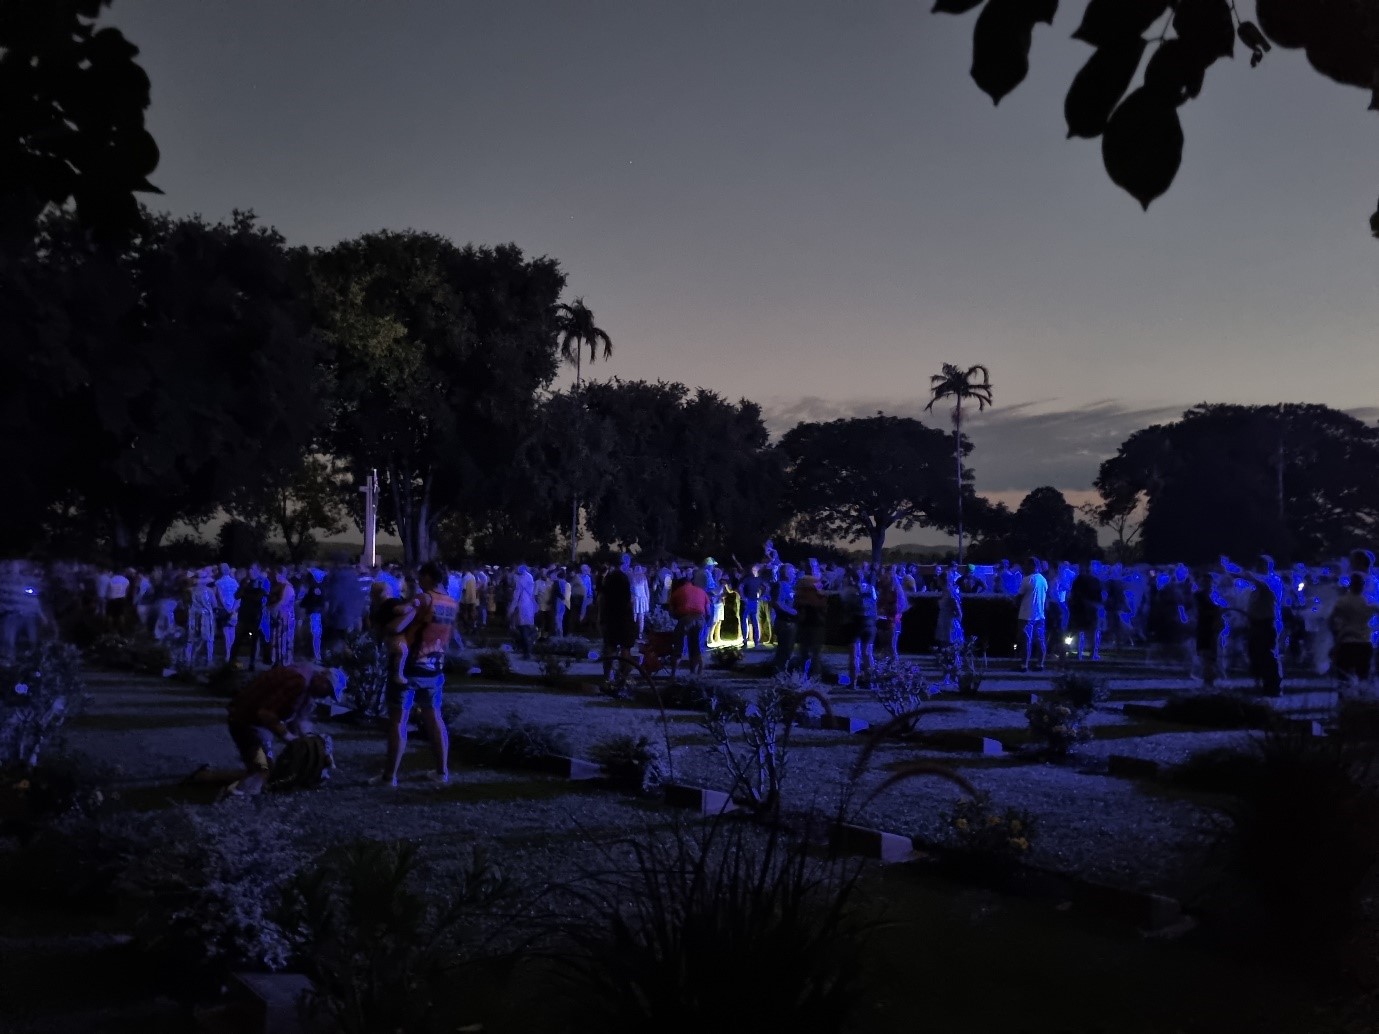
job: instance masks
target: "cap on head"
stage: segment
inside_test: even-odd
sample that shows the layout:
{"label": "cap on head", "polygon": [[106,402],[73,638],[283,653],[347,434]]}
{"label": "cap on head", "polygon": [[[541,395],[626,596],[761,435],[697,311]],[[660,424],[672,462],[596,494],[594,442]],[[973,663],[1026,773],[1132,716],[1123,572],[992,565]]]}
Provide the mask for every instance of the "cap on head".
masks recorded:
{"label": "cap on head", "polygon": [[703,565],[705,567],[711,567],[716,566],[716,560],[712,556],[705,558]]}

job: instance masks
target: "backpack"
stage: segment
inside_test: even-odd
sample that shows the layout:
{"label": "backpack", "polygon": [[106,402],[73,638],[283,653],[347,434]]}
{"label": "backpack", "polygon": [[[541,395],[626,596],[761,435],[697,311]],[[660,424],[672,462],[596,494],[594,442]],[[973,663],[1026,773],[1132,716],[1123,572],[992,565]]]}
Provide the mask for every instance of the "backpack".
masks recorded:
{"label": "backpack", "polygon": [[275,759],[268,783],[268,789],[275,790],[316,789],[329,776],[329,772],[334,768],[332,743],[329,738],[314,734],[299,737],[286,744]]}

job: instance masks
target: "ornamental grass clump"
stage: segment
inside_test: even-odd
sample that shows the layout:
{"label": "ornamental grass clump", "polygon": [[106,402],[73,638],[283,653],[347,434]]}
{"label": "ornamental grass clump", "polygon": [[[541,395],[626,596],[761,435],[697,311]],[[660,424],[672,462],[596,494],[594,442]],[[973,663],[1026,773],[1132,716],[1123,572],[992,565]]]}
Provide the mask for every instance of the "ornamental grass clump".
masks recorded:
{"label": "ornamental grass clump", "polygon": [[85,684],[80,671],[81,657],[75,647],[49,639],[22,654],[16,662],[0,667],[0,778],[19,782],[38,765],[44,749],[59,733],[66,719],[84,703]]}
{"label": "ornamental grass clump", "polygon": [[496,681],[504,681],[512,676],[512,663],[509,651],[501,649],[482,650],[475,658],[475,666],[479,669],[480,677]]}
{"label": "ornamental grass clump", "polygon": [[456,878],[423,880],[418,849],[409,843],[365,840],[328,853],[285,888],[278,919],[288,932],[293,962],[313,982],[302,1007],[312,1030],[365,1034],[381,1031],[427,1031],[475,1029],[474,996],[463,994],[464,985],[490,984],[499,973],[487,949],[495,906],[510,894],[507,883],[481,852],[473,851]]}
{"label": "ornamental grass clump", "polygon": [[835,1034],[852,1029],[864,997],[864,957],[872,928],[857,919],[853,903],[859,865],[812,857],[808,843],[774,826],[766,830],[719,817],[706,827],[677,826],[674,837],[629,841],[622,845],[633,861],[594,875],[580,893],[585,905],[560,931],[571,948],[561,962],[563,1016],[572,1034],[644,1034],[649,1031],[789,1031],[793,1034]]}
{"label": "ornamental grass clump", "polygon": [[498,767],[526,768],[539,759],[551,755],[568,756],[571,752],[570,743],[564,734],[555,728],[524,720],[517,712],[507,714],[505,726],[480,726],[462,741],[462,750],[480,763]]}

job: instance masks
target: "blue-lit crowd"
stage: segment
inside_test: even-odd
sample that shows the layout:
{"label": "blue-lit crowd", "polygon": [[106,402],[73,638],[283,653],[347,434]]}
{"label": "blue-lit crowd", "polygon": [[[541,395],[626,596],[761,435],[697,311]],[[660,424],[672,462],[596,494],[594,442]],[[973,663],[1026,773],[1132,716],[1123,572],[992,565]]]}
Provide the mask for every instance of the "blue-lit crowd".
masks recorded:
{"label": "blue-lit crowd", "polygon": [[[692,631],[691,663],[712,647],[773,648],[778,667],[818,665],[826,623],[840,621],[853,644],[852,675],[865,674],[877,654],[898,657],[908,615],[925,596],[938,601],[932,640],[937,647],[962,645],[971,638],[963,609],[979,598],[1007,598],[1017,607],[1022,667],[1039,669],[1053,656],[1097,660],[1105,649],[1144,648],[1149,659],[1213,684],[1223,674],[1247,671],[1264,691],[1277,691],[1284,667],[1351,680],[1370,679],[1379,618],[1379,582],[1370,555],[1362,550],[1328,565],[1279,567],[1267,556],[1241,566],[1227,559],[1209,567],[1054,562],[1033,557],[994,564],[784,562],[769,541],[760,560],[750,564],[665,559],[651,563],[510,565],[460,564],[447,571],[445,590],[458,604],[461,635],[508,628],[524,656],[544,637],[599,634],[602,585],[611,572],[622,569],[630,586],[631,617],[639,640],[650,631]],[[400,565],[300,564],[131,569],[13,561],[0,566],[0,652],[12,656],[18,644],[76,612],[120,630],[141,629],[158,641],[173,641],[185,664],[284,665],[300,659],[321,660],[323,643],[367,629],[381,606],[419,594],[417,578]]]}

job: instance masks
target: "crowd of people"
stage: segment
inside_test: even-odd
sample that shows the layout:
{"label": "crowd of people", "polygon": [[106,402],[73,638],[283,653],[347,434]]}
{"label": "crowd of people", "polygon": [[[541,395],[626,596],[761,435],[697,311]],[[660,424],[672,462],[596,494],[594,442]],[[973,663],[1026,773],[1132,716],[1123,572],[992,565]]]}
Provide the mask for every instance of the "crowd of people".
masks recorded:
{"label": "crowd of people", "polygon": [[600,635],[605,674],[640,643],[659,635],[673,674],[683,658],[697,674],[710,647],[772,648],[774,668],[818,672],[832,608],[851,645],[849,678],[866,679],[880,653],[898,659],[905,616],[926,596],[936,599],[935,647],[962,649],[970,645],[963,609],[977,598],[1004,598],[1012,602],[1023,638],[1022,669],[1043,669],[1052,655],[1098,661],[1104,648],[1147,647],[1149,661],[1176,666],[1211,687],[1225,671],[1247,670],[1261,692],[1280,693],[1285,665],[1354,685],[1371,681],[1379,629],[1379,581],[1370,552],[1358,551],[1332,565],[1279,568],[1266,556],[1247,568],[1224,558],[1211,568],[1056,562],[1035,558],[992,565],[783,562],[768,540],[762,559],[750,564],[667,560],[645,565],[627,555],[603,565],[423,565],[412,573],[397,565],[288,565],[140,570],[10,562],[0,567],[0,647],[6,657],[58,624],[54,612],[79,613],[116,632],[143,632],[176,648],[184,664],[269,670],[242,690],[230,709],[231,733],[249,771],[244,786],[265,780],[273,740],[297,737],[315,699],[341,691],[340,679],[321,667],[331,641],[369,631],[387,649],[389,730],[386,763],[378,781],[395,785],[414,708],[435,754],[434,779],[448,780],[448,742],[440,710],[445,658],[452,645],[491,629],[507,629],[527,659],[541,637]]}

